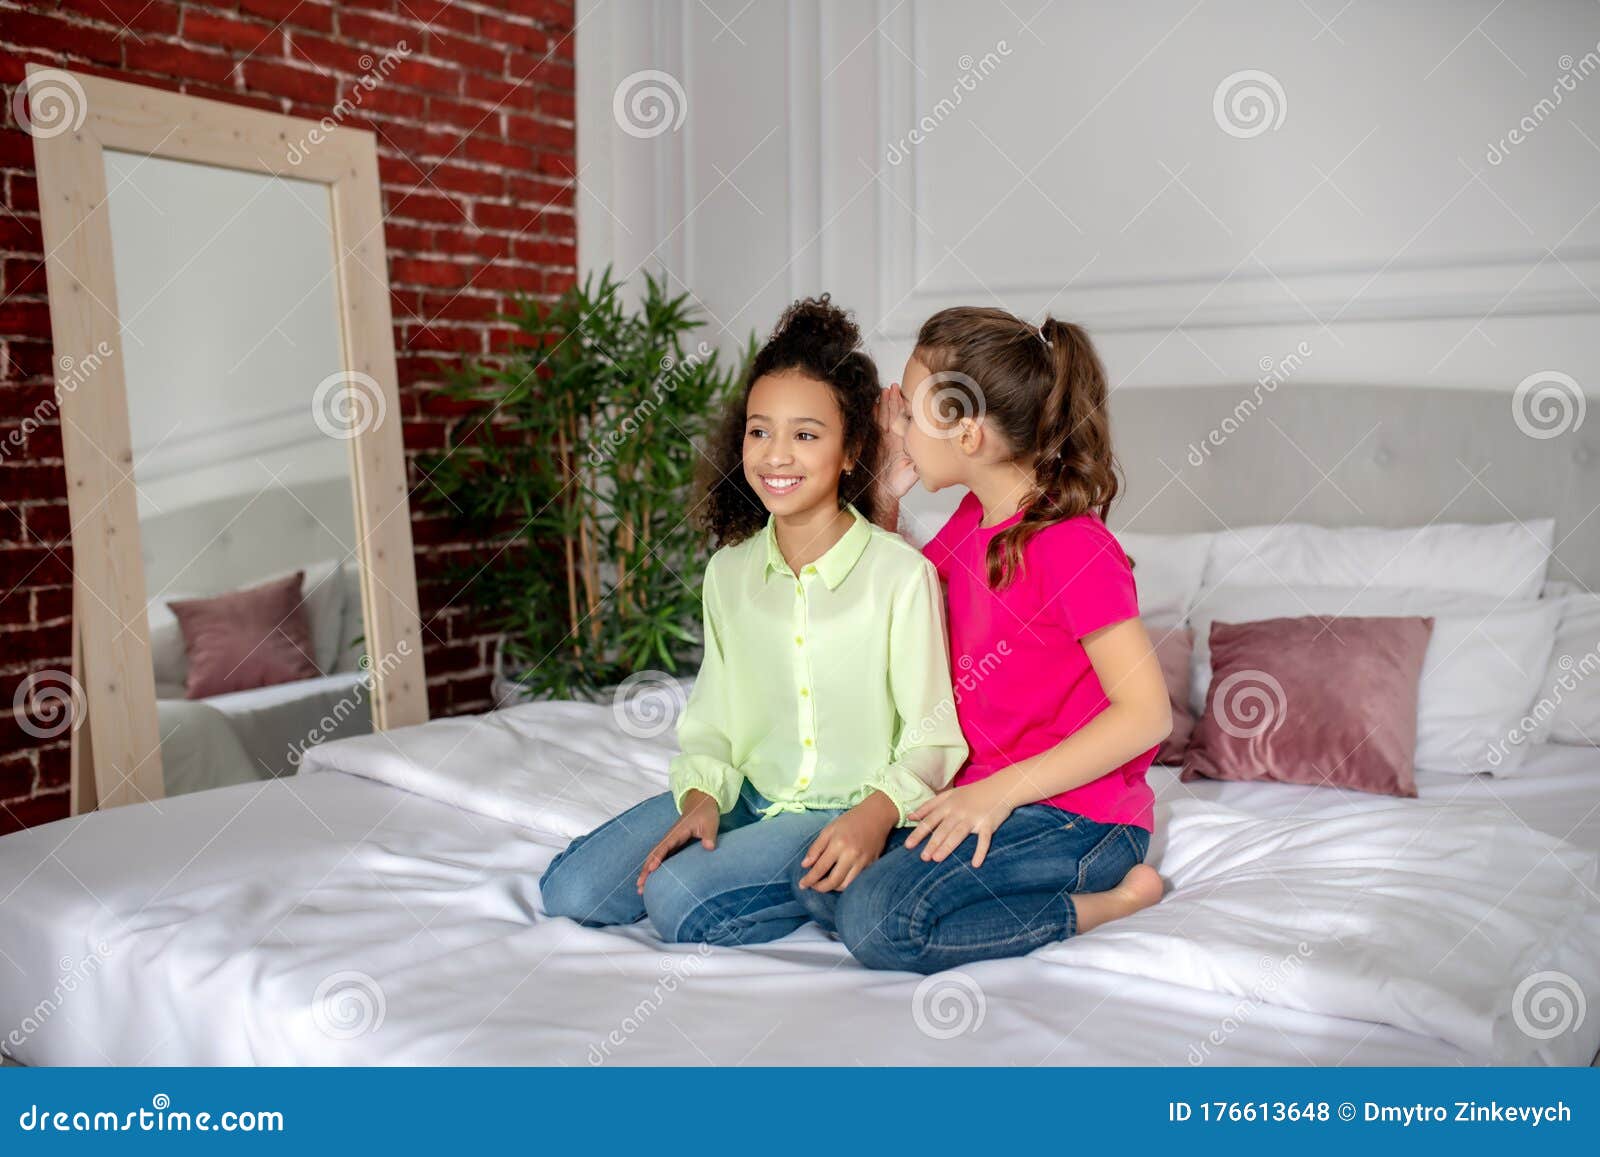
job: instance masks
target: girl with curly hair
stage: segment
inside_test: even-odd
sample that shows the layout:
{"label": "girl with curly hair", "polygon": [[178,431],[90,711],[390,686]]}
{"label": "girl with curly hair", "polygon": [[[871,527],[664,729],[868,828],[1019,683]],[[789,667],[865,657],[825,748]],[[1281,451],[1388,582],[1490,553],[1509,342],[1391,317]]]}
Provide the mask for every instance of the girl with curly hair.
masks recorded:
{"label": "girl with curly hair", "polygon": [[683,751],[669,765],[669,789],[576,840],[553,862],[540,882],[545,911],[596,927],[649,919],[662,940],[737,945],[776,940],[809,919],[791,887],[792,870],[804,858],[821,893],[844,889],[884,851],[891,835],[948,783],[968,754],[955,715],[939,582],[934,566],[901,538],[876,526],[875,469],[880,459],[879,382],[855,324],[825,296],[791,305],[758,355],[708,454],[698,513],[719,548],[707,567],[703,587],[704,660],[676,730]]}

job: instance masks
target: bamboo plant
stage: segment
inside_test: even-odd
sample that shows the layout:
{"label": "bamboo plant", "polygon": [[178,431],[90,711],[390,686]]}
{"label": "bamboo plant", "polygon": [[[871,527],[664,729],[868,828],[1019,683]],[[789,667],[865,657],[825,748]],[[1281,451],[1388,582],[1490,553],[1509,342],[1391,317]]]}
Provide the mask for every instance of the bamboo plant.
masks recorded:
{"label": "bamboo plant", "polygon": [[705,435],[738,377],[704,341],[688,344],[703,322],[685,294],[671,295],[664,280],[646,276],[642,299],[631,308],[608,268],[547,304],[519,298],[508,318],[520,339],[505,356],[470,362],[450,372],[445,388],[451,397],[480,405],[493,421],[472,419],[450,433],[443,451],[418,461],[431,486],[421,500],[471,535],[497,544],[448,574],[502,636],[500,656],[524,694],[539,697],[588,697],[643,669],[678,673],[695,660],[699,643],[700,585],[710,543],[691,518],[693,478]]}

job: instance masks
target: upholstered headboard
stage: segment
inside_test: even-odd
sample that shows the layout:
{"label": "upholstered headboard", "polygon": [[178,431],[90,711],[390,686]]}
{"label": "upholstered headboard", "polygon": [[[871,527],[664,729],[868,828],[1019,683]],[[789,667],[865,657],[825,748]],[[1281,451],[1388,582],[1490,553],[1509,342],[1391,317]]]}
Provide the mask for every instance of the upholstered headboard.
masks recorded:
{"label": "upholstered headboard", "polygon": [[140,533],[148,596],[166,590],[186,594],[216,593],[254,584],[269,575],[335,558],[348,558],[355,549],[354,510],[349,479],[297,484],[292,491],[283,487],[208,500],[141,520]]}
{"label": "upholstered headboard", "polygon": [[1170,532],[1286,522],[1339,526],[1400,526],[1442,522],[1482,523],[1555,517],[1557,545],[1549,576],[1600,590],[1600,417],[1586,422],[1577,398],[1569,393],[1565,407],[1536,404],[1531,394],[1519,408],[1510,393],[1443,389],[1284,385],[1271,390],[1254,387],[1117,388],[1111,398],[1114,438],[1128,487],[1112,512],[1112,528]]}

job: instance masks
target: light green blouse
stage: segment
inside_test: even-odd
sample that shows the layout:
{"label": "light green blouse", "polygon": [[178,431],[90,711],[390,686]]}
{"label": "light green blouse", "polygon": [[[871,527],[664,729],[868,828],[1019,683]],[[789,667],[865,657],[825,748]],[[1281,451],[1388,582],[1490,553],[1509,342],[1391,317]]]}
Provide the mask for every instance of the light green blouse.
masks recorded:
{"label": "light green blouse", "polygon": [[765,812],[850,808],[880,789],[897,804],[902,819],[951,780],[969,752],[956,719],[939,580],[931,563],[898,536],[875,527],[851,507],[856,522],[828,552],[795,575],[781,554],[771,517],[763,531],[712,556],[703,584],[704,661],[676,730],[683,751],[670,764],[670,787],[681,811],[684,793],[695,787],[715,797],[723,814],[733,809],[745,779],[772,804]]}

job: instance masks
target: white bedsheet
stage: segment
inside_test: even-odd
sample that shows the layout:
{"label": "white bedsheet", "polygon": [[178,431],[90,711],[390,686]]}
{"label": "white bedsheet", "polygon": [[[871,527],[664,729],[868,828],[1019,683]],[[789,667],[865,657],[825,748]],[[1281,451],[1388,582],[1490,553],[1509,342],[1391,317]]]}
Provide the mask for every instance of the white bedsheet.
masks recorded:
{"label": "white bedsheet", "polygon": [[314,733],[324,738],[356,736],[371,732],[371,708],[362,672],[336,673],[213,696],[205,699],[157,698],[165,792],[169,796],[244,783],[295,773],[290,752],[300,750]]}
{"label": "white bedsheet", "polygon": [[[1166,819],[1151,856],[1176,887],[1155,910],[1025,959],[978,964],[936,979],[864,972],[813,927],[763,948],[710,951],[658,945],[643,927],[595,931],[538,915],[537,875],[564,839],[356,776],[329,772],[215,791],[50,825],[0,840],[0,1044],[28,1063],[707,1063],[1452,1064],[1504,1059],[1583,1065],[1600,1045],[1600,1016],[1543,1041],[1508,1029],[1512,987],[1539,972],[1565,972],[1592,998],[1597,990],[1593,859],[1543,837],[1545,832],[1595,851],[1600,752],[1545,747],[1516,781],[1424,777],[1417,805],[1283,785],[1179,784],[1171,771],[1154,771]],[[571,826],[654,789],[655,767],[600,780],[584,765],[628,750],[596,735],[601,708],[542,704],[562,745],[507,797],[480,781],[468,791],[478,806],[533,810]],[[1459,869],[1464,856],[1491,868],[1441,898],[1426,863],[1372,816],[1397,809],[1416,816],[1417,844]],[[1338,901],[1351,895],[1328,871],[1385,872],[1393,891],[1350,909],[1344,945],[1326,935]],[[1293,882],[1252,870],[1265,836],[1295,846]],[[1534,945],[1553,912],[1576,903],[1563,939]],[[1486,903],[1485,883],[1507,869],[1532,881],[1505,879],[1498,909]],[[1399,958],[1407,943],[1435,944],[1442,964]],[[1307,927],[1323,937],[1307,959],[1291,961]],[[1458,921],[1476,903],[1490,909],[1479,928]],[[370,737],[321,750],[342,761]],[[1456,981],[1442,990],[1425,982],[1440,967]],[[1267,895],[1282,926],[1258,919]],[[1514,959],[1511,976],[1489,964]]]}

